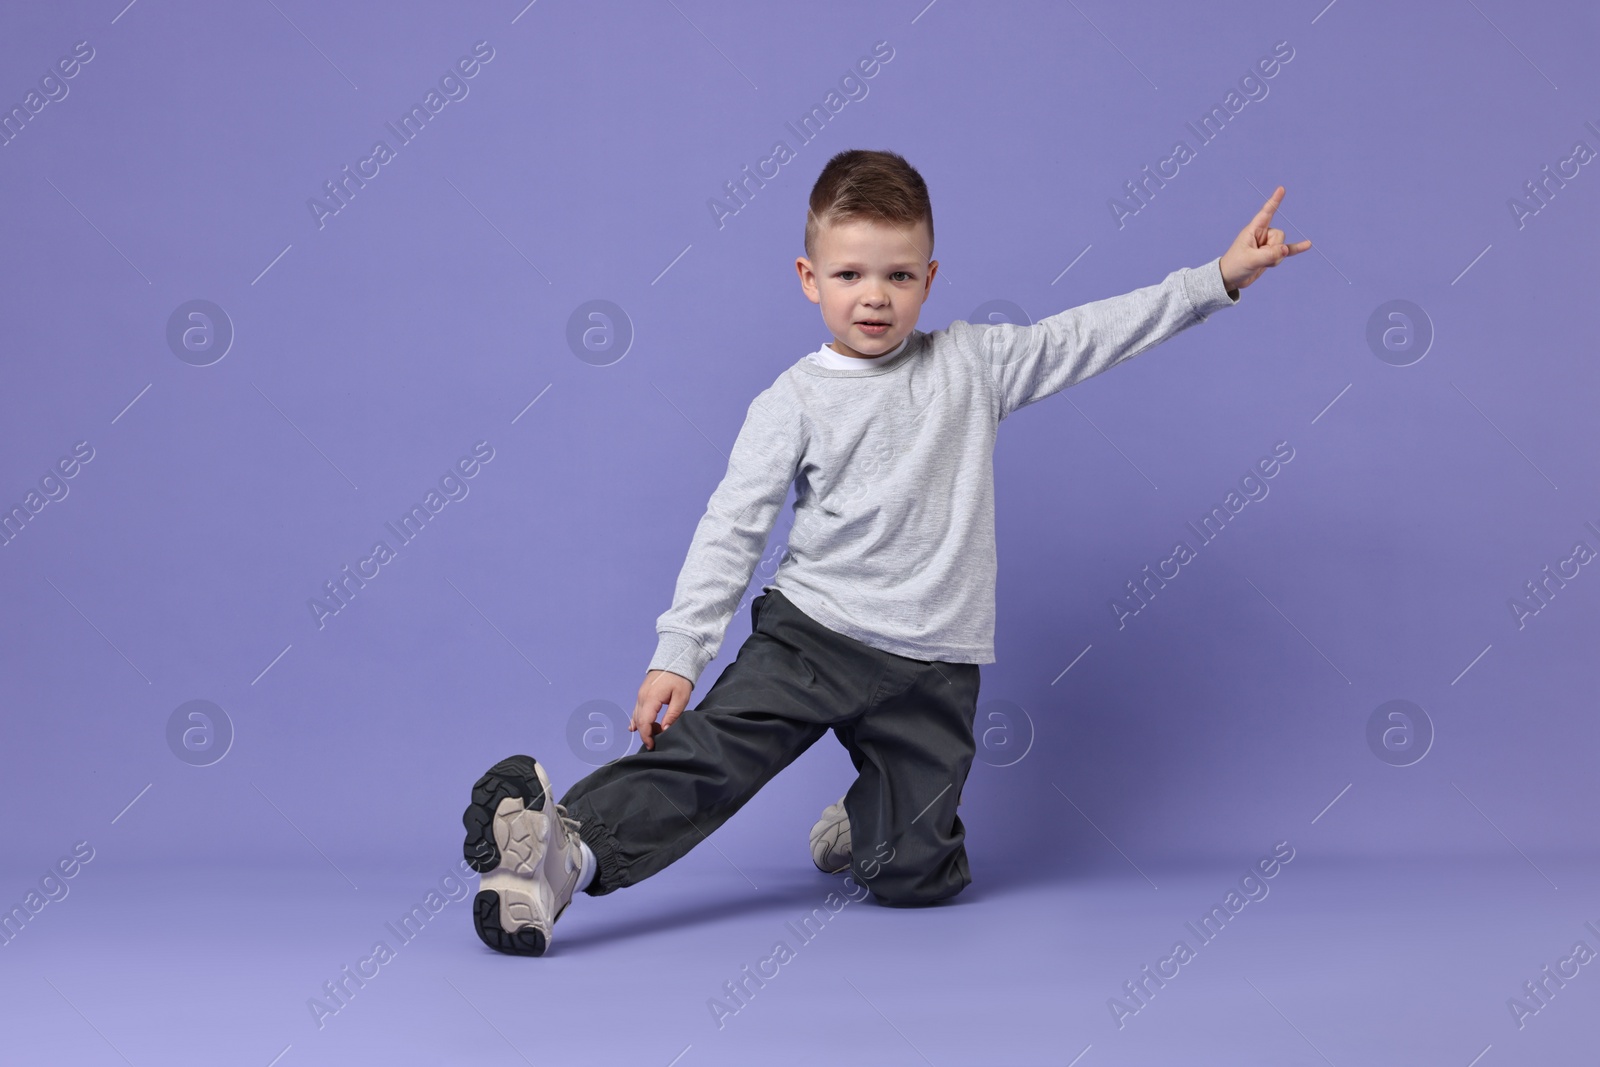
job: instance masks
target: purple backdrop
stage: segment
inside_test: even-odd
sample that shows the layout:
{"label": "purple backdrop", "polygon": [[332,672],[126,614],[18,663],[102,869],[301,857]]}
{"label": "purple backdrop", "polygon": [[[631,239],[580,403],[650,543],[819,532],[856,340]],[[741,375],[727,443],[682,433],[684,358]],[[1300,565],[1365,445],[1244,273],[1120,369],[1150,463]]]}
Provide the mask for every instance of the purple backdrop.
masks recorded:
{"label": "purple backdrop", "polygon": [[[1208,323],[1005,422],[997,446],[999,662],[983,669],[981,757],[963,803],[976,879],[1251,860],[1281,838],[1318,860],[1472,857],[1524,876],[1526,894],[1595,851],[1600,518],[1596,437],[1597,18],[1590,5],[1268,3],[755,5],[716,2],[424,5],[112,3],[10,6],[0,19],[5,349],[0,405],[7,906],[81,840],[103,873],[298,865],[335,889],[395,862],[432,872],[457,856],[466,787],[494,759],[526,750],[565,786],[626,743],[613,709],[630,710],[684,554],[751,397],[829,336],[794,276],[809,188],[832,153],[856,146],[902,152],[930,183],[941,271],[918,328],[992,315],[1033,320],[1217,257],[1279,183],[1288,190],[1275,224],[1316,247],[1269,272]],[[716,835],[722,852],[747,862],[799,863],[809,821],[850,779],[847,755],[828,737]],[[768,557],[694,697],[738,651]],[[1194,558],[1140,588],[1184,540]],[[1209,542],[1194,531],[1215,506],[1229,517]],[[395,530],[417,505],[429,519],[408,541]]]}

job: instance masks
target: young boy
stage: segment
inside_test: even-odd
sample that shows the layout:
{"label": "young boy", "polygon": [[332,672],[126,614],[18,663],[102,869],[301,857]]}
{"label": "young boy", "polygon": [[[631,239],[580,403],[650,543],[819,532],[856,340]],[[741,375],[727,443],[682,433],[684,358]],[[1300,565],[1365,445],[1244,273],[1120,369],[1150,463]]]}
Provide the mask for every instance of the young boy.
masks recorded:
{"label": "young boy", "polygon": [[[996,428],[1011,413],[1130,358],[1230,305],[1267,268],[1312,246],[1309,240],[1290,246],[1270,223],[1284,191],[1281,185],[1223,255],[1201,267],[1178,269],[1161,283],[1064,311],[1030,326],[958,322],[930,334],[914,328],[936,272],[931,205],[922,176],[893,152],[849,150],[830,159],[812,190],[798,279],[835,340],[791,365],[750,404],[724,476],[695,532],[669,609],[657,619],[658,646],[638,695],[629,731],[640,731],[644,748],[592,771],[556,802],[545,769],[529,756],[511,756],[479,778],[465,813],[465,858],[482,876],[473,914],[480,939],[501,952],[541,956],[575,891],[600,896],[658,873],[719,827],[777,773],[831,729],[850,754],[859,776],[811,831],[813,861],[825,873],[851,871],[882,905],[928,905],[954,895],[971,883],[958,804],[975,751],[973,731],[981,664],[993,662],[995,555],[992,453]],[[694,711],[683,713],[702,670],[715,655],[792,483],[797,491],[787,553],[751,608],[752,633]]]}

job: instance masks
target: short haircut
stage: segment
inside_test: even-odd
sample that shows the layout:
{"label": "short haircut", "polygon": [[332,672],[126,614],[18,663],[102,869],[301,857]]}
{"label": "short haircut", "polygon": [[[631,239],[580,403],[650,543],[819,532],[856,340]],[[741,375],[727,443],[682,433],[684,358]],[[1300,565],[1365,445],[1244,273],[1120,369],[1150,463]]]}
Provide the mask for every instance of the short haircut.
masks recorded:
{"label": "short haircut", "polygon": [[933,217],[927,187],[921,175],[901,155],[888,151],[853,149],[840,152],[827,161],[810,194],[804,241],[807,258],[814,259],[817,236],[823,224],[831,225],[861,220],[884,223],[909,229],[921,221],[927,224],[930,242],[926,255],[932,257]]}

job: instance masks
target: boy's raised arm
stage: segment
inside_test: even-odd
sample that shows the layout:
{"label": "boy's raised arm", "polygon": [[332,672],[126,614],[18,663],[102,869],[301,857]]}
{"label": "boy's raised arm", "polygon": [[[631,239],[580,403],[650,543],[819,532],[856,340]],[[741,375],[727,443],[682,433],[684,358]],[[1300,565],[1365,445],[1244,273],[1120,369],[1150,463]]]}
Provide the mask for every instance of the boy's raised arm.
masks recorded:
{"label": "boy's raised arm", "polygon": [[1237,304],[1240,290],[1255,282],[1267,269],[1312,247],[1310,240],[1285,245],[1283,230],[1271,227],[1273,216],[1285,194],[1280,184],[1220,257],[1200,267],[1175,270],[1160,283],[1076,307],[1042,319],[1033,325],[952,323],[951,334],[981,360],[998,393],[1000,419],[1020,408],[1103,371],[1199,323],[1217,309]]}
{"label": "boy's raised arm", "polygon": [[1237,303],[1238,291],[1226,289],[1218,258],[1199,268],[1181,268],[1169,274],[1162,282],[1062,311],[1027,327],[1008,323],[992,324],[952,323],[950,332],[981,360],[999,397],[999,418],[1101,372],[1205,320],[1216,309]]}

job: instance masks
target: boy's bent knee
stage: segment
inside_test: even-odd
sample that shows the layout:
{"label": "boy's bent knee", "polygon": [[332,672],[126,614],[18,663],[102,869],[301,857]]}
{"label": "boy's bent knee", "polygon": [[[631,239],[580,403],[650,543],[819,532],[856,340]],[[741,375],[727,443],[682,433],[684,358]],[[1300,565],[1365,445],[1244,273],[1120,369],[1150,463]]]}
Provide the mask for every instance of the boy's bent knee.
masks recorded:
{"label": "boy's bent knee", "polygon": [[958,894],[970,884],[970,877],[952,883],[931,879],[891,879],[880,876],[871,880],[862,879],[861,884],[867,887],[878,904],[891,907],[926,907],[948,899]]}
{"label": "boy's bent knee", "polygon": [[900,908],[915,908],[932,906],[947,900],[961,892],[964,886],[958,886],[937,893],[917,892],[902,893],[898,892],[883,893],[873,890],[873,897],[876,903],[882,906]]}
{"label": "boy's bent knee", "polygon": [[852,860],[852,872],[857,882],[871,892],[878,903],[896,907],[916,907],[934,904],[956,895],[972,882],[964,847],[958,843],[953,851],[929,849],[909,840],[900,840],[893,846],[882,845],[871,854],[854,856]]}

